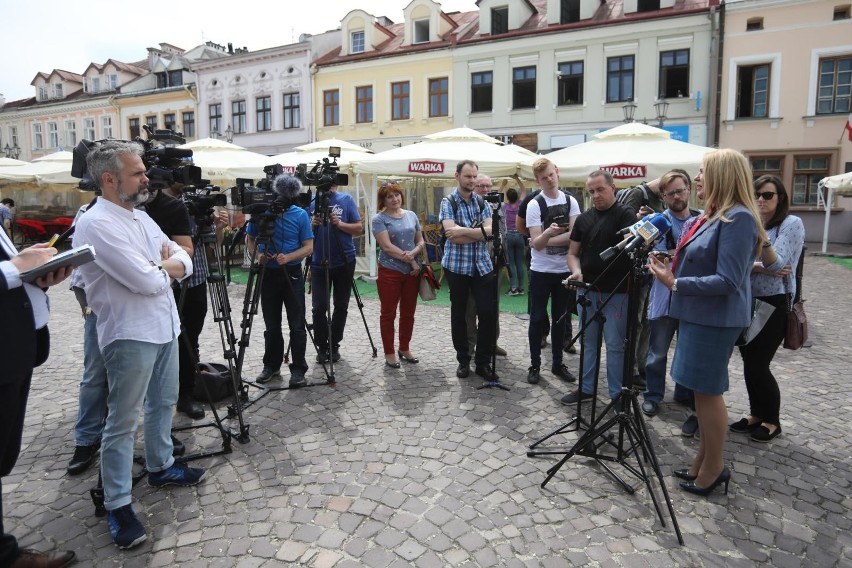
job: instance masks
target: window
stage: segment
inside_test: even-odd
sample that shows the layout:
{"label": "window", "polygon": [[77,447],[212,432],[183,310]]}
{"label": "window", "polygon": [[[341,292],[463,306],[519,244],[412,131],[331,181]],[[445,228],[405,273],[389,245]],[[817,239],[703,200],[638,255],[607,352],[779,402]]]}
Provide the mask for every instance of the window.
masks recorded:
{"label": "window", "polygon": [[183,83],[183,74],[182,70],[178,69],[179,70],[173,70],[168,72],[168,78],[169,86],[181,86]]}
{"label": "window", "polygon": [[57,83],[53,85],[54,91],[54,98],[58,99],[63,98],[63,86],[61,83]]}
{"label": "window", "polygon": [[818,188],[818,184],[820,180],[829,175],[829,156],[794,156],[794,163],[792,201],[792,205],[816,205],[817,201]]}
{"label": "window", "polygon": [[410,118],[410,87],[409,82],[396,82],[391,84],[392,104],[392,120],[401,120]]}
{"label": "window", "polygon": [[850,97],[852,97],[852,56],[848,56],[820,59],[819,66],[818,101],[816,110],[816,114],[845,113],[851,112]]}
{"label": "window", "polygon": [[328,90],[323,92],[324,124],[324,126],[334,126],[339,125],[340,118],[339,113],[339,90]]}
{"label": "window", "polygon": [[17,127],[15,126],[11,126],[10,129],[10,133],[11,143],[12,147],[19,147],[18,140],[18,134]]}
{"label": "window", "polygon": [[659,10],[660,8],[660,0],[637,0],[637,12],[645,12]]}
{"label": "window", "polygon": [[284,122],[283,129],[300,128],[300,93],[283,93],[283,110]]}
{"label": "window", "polygon": [[471,112],[490,112],[493,108],[493,71],[487,71],[472,73],[471,78]]}
{"label": "window", "polygon": [[272,128],[271,105],[271,96],[264,96],[256,99],[256,120],[257,118],[256,129],[258,132],[265,131],[270,131]]}
{"label": "window", "polygon": [[232,114],[233,130],[234,134],[241,134],[247,132],[246,115],[246,105],[245,100],[239,100],[235,101],[232,101]]}
{"label": "window", "polygon": [[496,35],[506,33],[509,31],[508,20],[508,7],[501,7],[491,9],[491,35]]}
{"label": "window", "polygon": [[751,166],[754,180],[764,175],[774,175],[782,179],[782,169],[783,157],[779,156],[769,156],[765,157],[750,157]]}
{"label": "window", "polygon": [[766,118],[768,114],[770,64],[738,67],[737,99],[736,118]]}
{"label": "window", "polygon": [[746,27],[746,31],[755,31],[763,29],[763,17],[755,17],[747,19]]}
{"label": "window", "polygon": [[607,95],[606,102],[626,102],[633,98],[634,65],[634,55],[611,57],[607,59]]}
{"label": "window", "polygon": [[94,118],[83,118],[83,138],[92,141],[96,140],[95,123]]}
{"label": "window", "polygon": [[182,132],[185,137],[195,137],[195,115],[194,111],[182,112],[182,122],[183,128]]}
{"label": "window", "polygon": [[365,49],[365,38],[363,30],[351,32],[350,43],[350,53],[354,54],[359,53],[363,53]]}
{"label": "window", "polygon": [[576,22],[580,20],[580,0],[561,0],[560,7],[560,24],[564,24]]}
{"label": "window", "polygon": [[108,90],[113,91],[117,89],[118,83],[118,74],[108,74],[106,78],[108,86]]}
{"label": "window", "polygon": [[168,87],[168,76],[166,72],[158,72],[156,74],[157,84],[157,88],[164,88]]}
{"label": "window", "polygon": [[430,41],[430,32],[429,19],[421,19],[413,22],[414,36],[414,43],[424,43]]}
{"label": "window", "polygon": [[48,91],[46,86],[39,86],[37,89],[37,99],[40,101],[44,101],[48,99]]}
{"label": "window", "polygon": [[843,5],[839,6],[835,6],[833,13],[833,21],[843,20],[852,18],[852,6],[848,5]]}
{"label": "window", "polygon": [[43,143],[42,125],[39,123],[33,123],[33,144],[35,150],[42,150],[44,146]]}
{"label": "window", "polygon": [[660,61],[659,94],[660,98],[675,98],[688,96],[689,90],[689,66],[690,52],[687,48],[682,50],[664,51],[660,53]]}
{"label": "window", "polygon": [[[113,137],[112,124],[112,116],[102,116],[101,120],[102,136],[103,139],[111,138]],[[156,125],[156,117],[152,117],[154,118]]]}
{"label": "window", "polygon": [[48,144],[48,148],[52,150],[60,147],[57,123],[53,122],[47,122]]}
{"label": "window", "polygon": [[88,92],[92,94],[100,93],[100,77],[89,77],[88,80]]}
{"label": "window", "polygon": [[145,117],[145,123],[150,129],[155,130],[158,128],[158,118],[156,115],[153,115]]}
{"label": "window", "polygon": [[444,77],[445,78],[429,79],[429,117],[448,116],[448,78]]}
{"label": "window", "polygon": [[139,118],[131,118],[128,120],[129,132],[131,139],[141,136],[140,126],[140,122]]}
{"label": "window", "polygon": [[221,103],[217,103],[209,105],[209,126],[210,134],[214,133],[219,134],[223,133],[222,124],[222,107]]}
{"label": "window", "polygon": [[163,115],[164,123],[164,128],[168,130],[176,130],[176,115],[173,113],[167,113]]}
{"label": "window", "polygon": [[557,83],[558,93],[558,105],[562,106],[567,105],[575,105],[584,103],[583,95],[584,61],[576,61],[572,62],[558,63],[558,79]]}
{"label": "window", "polygon": [[72,149],[77,145],[76,121],[72,120],[69,120],[64,122],[64,127],[66,139],[66,147]]}
{"label": "window", "polygon": [[513,109],[535,108],[536,104],[536,66],[529,66],[527,67],[519,67],[513,69]]}
{"label": "window", "polygon": [[356,123],[368,123],[373,121],[373,86],[361,86],[356,88]]}

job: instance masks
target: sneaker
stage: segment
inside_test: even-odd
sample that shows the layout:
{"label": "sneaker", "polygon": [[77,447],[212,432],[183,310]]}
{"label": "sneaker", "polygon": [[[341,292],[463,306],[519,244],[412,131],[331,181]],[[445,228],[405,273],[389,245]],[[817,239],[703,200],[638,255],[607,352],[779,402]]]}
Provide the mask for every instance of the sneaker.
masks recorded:
{"label": "sneaker", "polygon": [[[329,356],[328,351],[322,351],[317,354],[316,362],[321,364],[324,363],[328,363],[331,359]],[[333,361],[336,363],[342,358],[338,350],[333,350]]]}
{"label": "sneaker", "polygon": [[687,437],[691,437],[695,436],[698,431],[699,427],[697,416],[695,414],[691,414],[684,422],[681,428],[681,432],[682,436]]}
{"label": "sneaker", "polygon": [[505,296],[513,296],[517,295],[516,290],[517,289],[511,288],[506,292]]}
{"label": "sneaker", "polygon": [[518,288],[516,289],[517,295],[524,295],[525,293],[524,289],[522,288]]}
{"label": "sneaker", "polygon": [[585,393],[579,390],[570,392],[561,398],[561,403],[567,405],[571,405],[576,404],[578,400],[585,402],[590,401],[594,395]]}
{"label": "sneaker", "polygon": [[114,510],[107,511],[107,517],[109,529],[115,543],[120,549],[128,549],[139,545],[147,539],[147,535],[143,526],[136,516],[131,506],[129,504]]}
{"label": "sneaker", "polygon": [[273,369],[265,366],[256,379],[257,384],[265,384],[269,382],[275,378],[281,378],[280,371],[277,369]]}
{"label": "sneaker", "polygon": [[148,477],[148,484],[153,487],[162,487],[167,485],[190,486],[196,485],[204,479],[206,474],[206,470],[199,468],[193,468],[183,461],[175,461],[173,465],[165,470],[157,472],[149,472]]}
{"label": "sneaker", "polygon": [[540,381],[540,371],[538,367],[529,367],[528,369],[527,382],[530,384],[538,384]]}
{"label": "sneaker", "polygon": [[91,466],[94,461],[100,446],[100,441],[92,445],[76,445],[74,454],[67,467],[67,471],[69,475],[76,475],[84,472]]}
{"label": "sneaker", "polygon": [[291,370],[291,374],[289,382],[289,387],[291,388],[302,387],[307,385],[307,383],[305,375],[306,371],[302,367],[298,367]]}
{"label": "sneaker", "polygon": [[576,378],[569,370],[566,365],[562,364],[554,365],[551,369],[552,374],[568,382],[575,382]]}

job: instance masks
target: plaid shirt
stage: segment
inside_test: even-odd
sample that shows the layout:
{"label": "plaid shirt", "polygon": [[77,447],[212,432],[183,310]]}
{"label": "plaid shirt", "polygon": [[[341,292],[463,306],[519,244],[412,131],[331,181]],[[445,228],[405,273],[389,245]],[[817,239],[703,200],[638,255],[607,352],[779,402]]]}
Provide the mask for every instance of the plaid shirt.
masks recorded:
{"label": "plaid shirt", "polygon": [[[477,241],[472,243],[458,244],[453,243],[448,239],[445,246],[441,265],[446,269],[454,273],[470,276],[487,274],[493,270],[493,266],[487,246],[485,241]],[[486,203],[480,212],[480,200],[473,194],[469,203],[464,200],[456,189],[447,197],[442,200],[439,218],[439,224],[445,219],[452,220],[458,225],[464,227],[472,227],[491,218],[491,209]],[[456,215],[453,215],[453,209],[450,203],[451,199],[456,201],[458,208]]]}

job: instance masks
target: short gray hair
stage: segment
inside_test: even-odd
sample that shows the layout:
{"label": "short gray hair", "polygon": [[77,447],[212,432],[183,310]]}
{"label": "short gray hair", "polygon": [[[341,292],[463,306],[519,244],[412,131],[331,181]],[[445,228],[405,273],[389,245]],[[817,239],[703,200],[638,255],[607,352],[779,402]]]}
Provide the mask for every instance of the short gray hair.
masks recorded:
{"label": "short gray hair", "polygon": [[591,178],[600,176],[604,177],[607,184],[612,186],[614,183],[614,179],[612,175],[609,171],[598,169],[589,174],[587,178]]}
{"label": "short gray hair", "polygon": [[135,155],[141,158],[144,154],[143,148],[139,143],[123,141],[109,140],[96,145],[86,156],[87,169],[98,188],[101,188],[103,173],[109,173],[115,176],[119,175],[121,170],[122,164],[120,160],[120,156],[125,155]]}

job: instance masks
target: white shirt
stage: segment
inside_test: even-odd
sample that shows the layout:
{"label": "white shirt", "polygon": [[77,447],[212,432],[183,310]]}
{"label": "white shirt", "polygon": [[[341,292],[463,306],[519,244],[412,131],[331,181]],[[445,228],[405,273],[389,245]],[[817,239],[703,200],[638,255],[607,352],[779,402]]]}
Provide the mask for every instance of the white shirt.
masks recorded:
{"label": "white shirt", "polygon": [[[530,269],[537,272],[554,273],[561,273],[568,272],[567,263],[568,244],[561,246],[547,246],[541,250],[531,249],[531,262]],[[569,203],[570,207],[569,218],[580,215],[579,205],[573,196],[569,196],[564,192],[558,189],[556,198],[552,199],[543,193],[538,194],[544,198],[548,208],[559,205]],[[548,227],[542,227],[541,211],[536,196],[527,205],[526,225],[528,229],[532,227],[540,227],[543,233]]]}
{"label": "white shirt", "polygon": [[180,260],[186,269],[185,278],[192,274],[192,262],[188,254],[165,235],[147,213],[135,209],[129,210],[99,197],[96,204],[80,217],[74,237],[74,246],[91,245],[95,248],[96,260],[78,267],[84,282],[89,305],[97,316],[98,341],[101,350],[115,340],[133,340],[159,344],[168,343],[179,335],[180,324],[168,274],[160,267],[162,245],[167,244],[171,253],[169,258]]}
{"label": "white shirt", "polygon": [[[35,324],[35,329],[39,329],[43,327],[47,324],[49,317],[49,303],[48,298],[42,289],[32,284],[22,282],[20,278],[20,273],[17,267],[10,261],[1,261],[0,268],[5,278],[8,290],[23,285],[32,307]],[[0,229],[0,244],[10,258],[16,256],[18,251],[4,230]]]}

